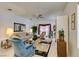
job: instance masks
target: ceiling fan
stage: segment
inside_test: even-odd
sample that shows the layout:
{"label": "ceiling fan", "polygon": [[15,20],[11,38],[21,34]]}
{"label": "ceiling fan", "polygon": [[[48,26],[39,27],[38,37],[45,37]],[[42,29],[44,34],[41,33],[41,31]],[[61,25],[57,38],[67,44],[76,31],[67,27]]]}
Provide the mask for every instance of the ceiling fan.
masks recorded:
{"label": "ceiling fan", "polygon": [[38,19],[44,18],[45,17],[41,14],[37,14],[39,15],[33,15],[31,18],[31,20],[35,18]]}
{"label": "ceiling fan", "polygon": [[33,17],[37,19],[43,18],[45,17],[41,14],[37,14],[39,15],[33,15]]}
{"label": "ceiling fan", "polygon": [[42,18],[44,18],[42,14],[38,14],[37,17],[37,19]]}

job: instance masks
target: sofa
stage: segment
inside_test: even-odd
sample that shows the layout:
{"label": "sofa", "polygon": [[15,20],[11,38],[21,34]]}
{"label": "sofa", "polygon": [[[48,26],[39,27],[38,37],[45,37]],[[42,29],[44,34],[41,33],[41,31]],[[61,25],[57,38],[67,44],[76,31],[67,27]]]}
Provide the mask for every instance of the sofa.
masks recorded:
{"label": "sofa", "polygon": [[22,39],[18,38],[12,38],[11,43],[12,41],[12,45],[14,48],[14,56],[19,57],[30,57],[34,55],[35,53],[35,47],[34,49],[33,44],[24,44],[24,40],[23,42]]}

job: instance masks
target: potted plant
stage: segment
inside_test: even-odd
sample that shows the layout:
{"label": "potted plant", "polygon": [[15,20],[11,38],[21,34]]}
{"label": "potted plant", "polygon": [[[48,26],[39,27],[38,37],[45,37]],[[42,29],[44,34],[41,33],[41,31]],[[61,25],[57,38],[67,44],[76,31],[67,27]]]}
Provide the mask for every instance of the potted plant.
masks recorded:
{"label": "potted plant", "polygon": [[37,31],[37,26],[33,26],[32,29],[33,34],[35,34]]}
{"label": "potted plant", "polygon": [[37,38],[36,31],[37,33],[37,26],[33,26],[32,28],[33,36],[33,40],[36,40]]}
{"label": "potted plant", "polygon": [[59,40],[64,40],[64,30],[62,29],[63,30],[59,30]]}

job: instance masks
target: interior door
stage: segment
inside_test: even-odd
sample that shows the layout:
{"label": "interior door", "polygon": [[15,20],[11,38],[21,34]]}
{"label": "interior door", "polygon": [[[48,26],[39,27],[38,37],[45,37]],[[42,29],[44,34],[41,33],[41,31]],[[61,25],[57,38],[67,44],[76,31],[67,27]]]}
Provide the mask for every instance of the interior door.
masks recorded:
{"label": "interior door", "polygon": [[47,37],[48,37],[51,31],[51,24],[39,24],[39,28],[38,31],[39,35],[43,32],[45,32]]}
{"label": "interior door", "polygon": [[69,26],[68,28],[69,24],[68,26],[68,16],[66,15],[62,16],[58,16],[57,18],[56,25],[57,26],[56,33],[56,39],[58,39],[59,38],[58,31],[62,29],[64,30],[64,40],[66,41],[67,47],[67,56],[68,54],[68,38],[69,32],[68,34],[69,29],[68,31]]}

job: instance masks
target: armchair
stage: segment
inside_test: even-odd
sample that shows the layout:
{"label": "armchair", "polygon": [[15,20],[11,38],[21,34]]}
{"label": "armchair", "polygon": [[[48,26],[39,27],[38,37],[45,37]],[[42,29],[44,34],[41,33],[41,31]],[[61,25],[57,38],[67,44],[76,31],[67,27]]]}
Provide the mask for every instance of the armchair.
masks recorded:
{"label": "armchair", "polygon": [[20,57],[30,57],[34,55],[35,53],[35,48],[34,50],[33,44],[24,44],[24,43],[21,39],[17,38],[13,38],[11,41],[13,44],[15,56]]}

